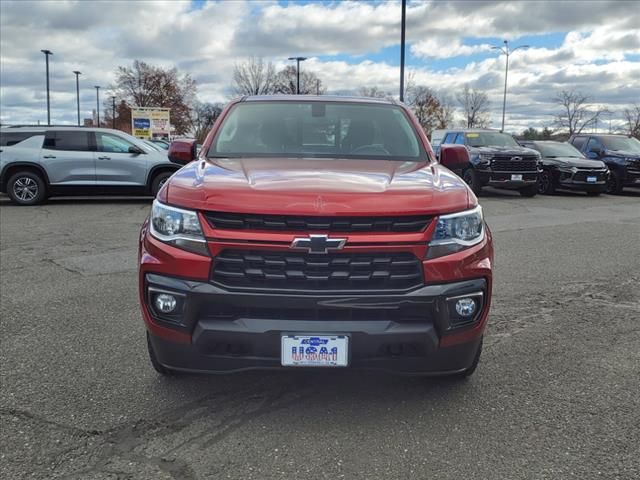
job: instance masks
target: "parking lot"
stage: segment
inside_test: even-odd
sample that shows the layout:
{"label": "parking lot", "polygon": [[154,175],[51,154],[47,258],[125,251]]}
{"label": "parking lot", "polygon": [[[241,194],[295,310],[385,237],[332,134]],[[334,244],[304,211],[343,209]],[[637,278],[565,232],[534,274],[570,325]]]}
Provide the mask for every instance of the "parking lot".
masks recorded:
{"label": "parking lot", "polygon": [[31,478],[265,479],[280,478],[412,479],[639,478],[640,406],[638,391],[640,364],[640,190],[594,198],[575,193],[525,199],[516,194],[488,190],[480,200],[495,238],[496,258],[493,307],[479,370],[467,381],[450,381],[336,370],[243,373],[231,376],[189,376],[161,379],[148,363],[143,326],[137,301],[136,255],[138,231],[151,206],[149,198],[60,198],[38,207],[19,208],[0,197],[1,307],[0,477],[8,479]]}

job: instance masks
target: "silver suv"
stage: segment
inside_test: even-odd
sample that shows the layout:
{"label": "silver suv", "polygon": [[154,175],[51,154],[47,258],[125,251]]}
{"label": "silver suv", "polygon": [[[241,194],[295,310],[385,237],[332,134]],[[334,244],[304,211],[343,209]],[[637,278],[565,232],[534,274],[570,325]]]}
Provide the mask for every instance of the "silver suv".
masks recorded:
{"label": "silver suv", "polygon": [[171,162],[166,151],[160,151],[143,141],[117,130],[79,127],[28,127],[21,126],[0,128],[0,192],[6,192],[13,202],[20,205],[32,205],[44,202],[49,196],[75,194],[132,194],[155,195],[164,183],[181,165]]}

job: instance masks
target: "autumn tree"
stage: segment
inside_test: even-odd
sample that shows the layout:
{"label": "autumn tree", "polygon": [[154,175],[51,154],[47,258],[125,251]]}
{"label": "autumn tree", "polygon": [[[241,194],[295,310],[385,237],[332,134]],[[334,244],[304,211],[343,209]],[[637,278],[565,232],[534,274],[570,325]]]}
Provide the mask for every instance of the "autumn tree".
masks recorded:
{"label": "autumn tree", "polygon": [[626,124],[626,133],[636,138],[640,139],[640,104],[636,103],[629,108],[625,109],[623,113]]}
{"label": "autumn tree", "polygon": [[216,120],[220,115],[222,111],[222,104],[205,102],[196,102],[193,108],[192,116],[193,122],[193,134],[199,143],[203,143],[204,139]]}
{"label": "autumn tree", "polygon": [[489,113],[489,109],[490,105],[488,95],[484,92],[471,88],[467,84],[456,96],[457,100],[461,107],[465,120],[465,124],[467,128],[485,128],[490,124]]}
{"label": "autumn tree", "polygon": [[191,107],[197,91],[196,82],[187,74],[180,75],[176,68],[166,68],[155,66],[136,60],[131,67],[118,67],[116,74],[116,81],[112,90],[119,100],[124,102],[130,107],[150,107],[171,108],[170,118],[176,134],[183,135],[190,131],[192,125],[191,112]]}
{"label": "autumn tree", "polygon": [[266,95],[273,94],[275,90],[276,73],[275,68],[271,62],[266,62],[261,58],[250,57],[243,62],[234,64],[232,90],[235,95]]}
{"label": "autumn tree", "polygon": [[552,99],[560,108],[560,112],[555,117],[554,125],[560,129],[566,130],[569,135],[578,134],[584,130],[597,124],[599,117],[607,110],[600,107],[590,105],[590,97],[579,92],[563,90]]}
{"label": "autumn tree", "polygon": [[363,85],[358,91],[358,95],[363,97],[380,98],[387,98],[394,96],[389,92],[384,90],[376,86],[367,87]]}

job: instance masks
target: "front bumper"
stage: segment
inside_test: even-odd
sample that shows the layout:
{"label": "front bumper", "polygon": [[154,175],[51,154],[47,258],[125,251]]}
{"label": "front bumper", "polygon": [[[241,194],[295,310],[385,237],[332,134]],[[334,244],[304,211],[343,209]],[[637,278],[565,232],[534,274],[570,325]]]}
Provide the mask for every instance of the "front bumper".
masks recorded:
{"label": "front bumper", "polygon": [[[478,176],[482,184],[499,188],[512,189],[518,189],[537,184],[538,179],[538,171],[528,171],[522,172],[520,171],[508,172],[484,170],[478,170]],[[511,175],[516,175],[521,176],[521,180],[513,180]]]}
{"label": "front bumper", "polygon": [[[150,328],[150,340],[159,362],[169,368],[183,371],[216,373],[233,372],[251,369],[280,368],[281,338],[282,334],[342,334],[350,337],[349,367],[418,374],[444,374],[462,371],[470,366],[480,345],[482,331],[489,309],[490,285],[484,278],[423,286],[405,293],[378,295],[362,294],[324,295],[235,292],[220,288],[212,283],[175,278],[170,276],[147,273],[144,277],[144,313],[148,326],[184,333],[187,342],[175,342],[162,335],[154,335],[154,328]],[[460,324],[451,311],[451,297],[479,293],[482,305],[471,321]],[[152,298],[154,292],[173,292],[180,300],[180,313],[171,318],[154,312]],[[476,331],[466,342],[447,346],[442,343],[442,336],[452,332],[459,333]]]}

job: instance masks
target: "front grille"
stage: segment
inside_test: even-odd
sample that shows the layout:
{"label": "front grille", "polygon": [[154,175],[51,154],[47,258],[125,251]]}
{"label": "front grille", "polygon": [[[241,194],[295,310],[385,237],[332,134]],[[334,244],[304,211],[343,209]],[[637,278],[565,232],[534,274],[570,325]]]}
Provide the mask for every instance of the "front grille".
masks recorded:
{"label": "front grille", "polygon": [[239,307],[227,305],[211,305],[209,309],[201,313],[203,318],[214,320],[260,319],[302,321],[392,321],[401,323],[422,322],[430,321],[429,309],[423,304],[419,304],[412,306],[403,305],[393,309],[375,308],[366,309],[350,308],[331,308],[327,307],[303,308]]}
{"label": "front grille", "polygon": [[298,231],[311,232],[316,231],[345,233],[350,232],[419,232],[424,230],[432,219],[427,216],[370,217],[342,217],[271,215],[212,212],[205,212],[205,217],[212,228],[242,230],[289,231]]}
{"label": "front grille", "polygon": [[628,167],[628,171],[633,173],[634,174],[640,174],[640,160],[637,160],[629,162]]}
{"label": "front grille", "polygon": [[605,172],[601,170],[580,170],[573,175],[573,180],[577,181],[586,182],[588,177],[596,177],[596,181],[604,181],[606,176]]}
{"label": "front grille", "polygon": [[511,172],[528,172],[537,171],[537,158],[533,156],[522,156],[520,160],[512,160],[515,156],[502,157],[497,156],[492,159],[491,167],[494,172],[502,171]]}
{"label": "front grille", "polygon": [[405,290],[423,284],[421,262],[412,254],[407,252],[393,253],[348,253],[314,254],[284,251],[234,250],[222,251],[215,259],[212,276],[212,280],[221,285],[233,288],[247,288],[259,290],[312,290],[333,291]]}

